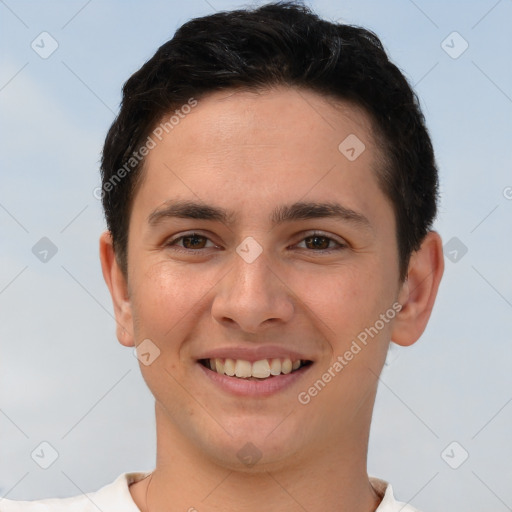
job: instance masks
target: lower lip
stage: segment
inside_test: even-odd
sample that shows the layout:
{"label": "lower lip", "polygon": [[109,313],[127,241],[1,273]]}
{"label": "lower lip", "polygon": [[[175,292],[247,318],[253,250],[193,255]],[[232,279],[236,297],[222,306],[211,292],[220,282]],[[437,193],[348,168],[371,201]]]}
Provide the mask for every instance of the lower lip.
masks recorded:
{"label": "lower lip", "polygon": [[223,375],[208,369],[200,363],[197,363],[203,373],[215,384],[225,391],[238,396],[251,397],[264,397],[273,395],[286,389],[291,386],[307,373],[312,364],[310,364],[288,374],[283,374],[260,380],[251,380]]}

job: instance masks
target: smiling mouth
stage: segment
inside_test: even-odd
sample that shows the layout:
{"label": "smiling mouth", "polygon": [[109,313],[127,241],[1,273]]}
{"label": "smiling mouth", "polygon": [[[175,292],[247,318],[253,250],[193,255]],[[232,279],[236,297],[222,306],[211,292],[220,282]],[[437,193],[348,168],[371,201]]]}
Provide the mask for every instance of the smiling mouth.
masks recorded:
{"label": "smiling mouth", "polygon": [[219,358],[213,359],[202,359],[198,361],[202,366],[221,375],[248,380],[263,380],[292,373],[312,364],[312,361],[306,360],[295,360],[293,361],[289,358],[282,358],[264,359],[253,362],[241,359]]}

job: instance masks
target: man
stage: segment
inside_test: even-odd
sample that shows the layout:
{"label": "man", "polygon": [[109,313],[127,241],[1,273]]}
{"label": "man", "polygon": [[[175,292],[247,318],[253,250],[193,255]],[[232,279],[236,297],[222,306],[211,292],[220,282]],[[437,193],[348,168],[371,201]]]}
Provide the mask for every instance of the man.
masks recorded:
{"label": "man", "polygon": [[186,22],[124,86],[121,110],[107,135],[102,160],[102,197],[109,231],[100,236],[100,254],[104,277],[112,296],[120,344],[136,347],[143,376],[155,399],[157,434],[157,463],[152,473],[125,473],[97,492],[72,498],[34,502],[3,501],[1,510],[132,511],[307,511],[368,512],[415,511],[412,507],[396,501],[390,484],[368,476],[366,465],[369,430],[378,381],[390,341],[405,346],[415,343],[426,327],[443,272],[442,242],[431,228],[436,212],[438,177],[431,143],[415,96],[401,73],[388,59],[377,37],[364,29],[323,21],[301,4],[269,4],[256,9],[220,13]]}

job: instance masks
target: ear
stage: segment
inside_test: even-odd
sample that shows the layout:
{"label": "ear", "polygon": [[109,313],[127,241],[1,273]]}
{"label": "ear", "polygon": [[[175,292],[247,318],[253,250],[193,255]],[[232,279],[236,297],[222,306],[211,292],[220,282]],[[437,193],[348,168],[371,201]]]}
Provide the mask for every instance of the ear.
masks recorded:
{"label": "ear", "polygon": [[113,303],[115,318],[117,326],[116,331],[118,340],[122,345],[129,346],[135,346],[133,331],[133,320],[131,306],[126,278],[119,265],[115,255],[111,233],[106,231],[100,236],[100,258],[103,276],[111,295]]}
{"label": "ear", "polygon": [[407,278],[403,284],[399,294],[398,301],[403,307],[395,318],[392,333],[391,340],[398,345],[407,346],[411,345],[417,341],[424,331],[432,311],[440,282],[444,271],[444,262],[442,241],[438,233],[430,231],[424,239],[419,249],[412,254],[409,265]]}

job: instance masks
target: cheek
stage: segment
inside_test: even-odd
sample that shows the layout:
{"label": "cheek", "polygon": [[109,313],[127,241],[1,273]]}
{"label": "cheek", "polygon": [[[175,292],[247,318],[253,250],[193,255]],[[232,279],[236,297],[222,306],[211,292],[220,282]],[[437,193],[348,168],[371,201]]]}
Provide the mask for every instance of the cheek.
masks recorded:
{"label": "cheek", "polygon": [[150,364],[139,363],[142,376],[158,403],[173,417],[183,419],[192,415],[194,411],[187,394],[178,382],[182,380],[183,369],[180,360],[187,355],[182,353],[183,341],[187,339],[193,327],[194,319],[200,311],[201,301],[211,286],[207,277],[188,266],[171,265],[167,262],[148,262],[147,266],[139,268],[132,277],[133,290],[132,299],[132,309],[137,343],[147,339],[154,343],[158,349],[158,354]]}
{"label": "cheek", "polygon": [[[339,399],[338,394],[343,394],[347,386],[355,386],[359,389],[354,391],[354,399],[360,400],[368,389],[372,388],[375,381],[375,375],[379,374],[386,357],[388,344],[391,336],[392,321],[396,313],[392,306],[395,301],[395,286],[390,286],[392,279],[387,275],[395,273],[386,272],[383,260],[375,260],[365,265],[340,268],[323,279],[315,294],[316,300],[311,307],[323,320],[316,325],[325,324],[330,328],[324,330],[326,339],[330,346],[332,357],[324,363],[324,371],[332,370],[335,375],[343,375],[332,387],[332,393]],[[344,359],[337,363],[339,372],[332,366],[339,356]],[[320,292],[323,287],[324,293]]]}
{"label": "cheek", "polygon": [[209,273],[203,269],[202,271],[196,270],[189,265],[179,267],[175,265],[171,266],[166,262],[159,262],[140,270],[138,274],[133,276],[133,286],[132,305],[135,330],[138,337],[154,338],[156,343],[168,345],[170,339],[175,338],[186,323],[187,316],[193,311],[196,316],[201,303],[205,296],[215,285],[215,280],[210,278]]}
{"label": "cheek", "polygon": [[331,269],[322,275],[315,275],[313,287],[310,280],[301,279],[302,283],[300,294],[313,313],[318,317],[330,328],[331,336],[337,336],[341,341],[356,335],[370,323],[373,324],[385,310],[391,306],[393,295],[383,276],[382,271],[376,265],[352,266],[341,266],[335,270]]}

